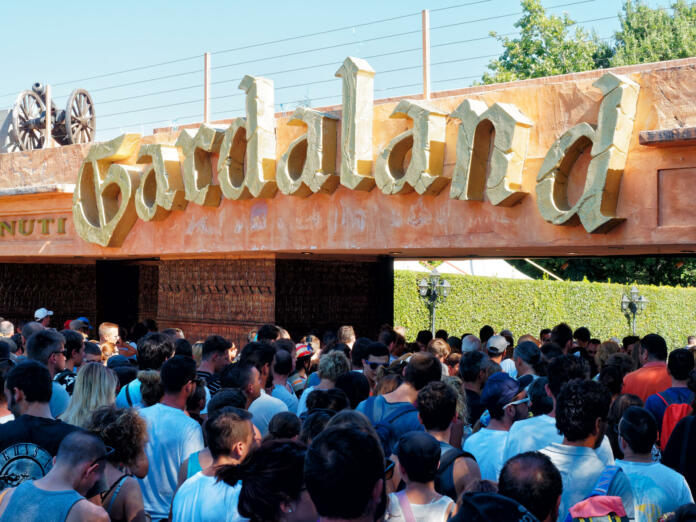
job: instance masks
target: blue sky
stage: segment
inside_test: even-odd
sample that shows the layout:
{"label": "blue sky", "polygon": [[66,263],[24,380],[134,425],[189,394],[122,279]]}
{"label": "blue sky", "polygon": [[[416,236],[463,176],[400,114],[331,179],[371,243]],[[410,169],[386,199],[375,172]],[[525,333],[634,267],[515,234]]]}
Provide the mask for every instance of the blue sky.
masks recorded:
{"label": "blue sky", "polygon": [[[4,46],[0,81],[0,108],[11,108],[18,93],[37,81],[53,84],[55,103],[62,109],[72,88],[88,88],[96,104],[98,140],[108,139],[125,131],[150,133],[153,127],[202,121],[203,52],[212,52],[212,119],[230,118],[243,114],[243,98],[236,87],[245,73],[269,77],[275,82],[277,110],[290,110],[299,104],[318,106],[340,103],[340,80],[333,75],[347,55],[366,58],[376,70],[375,99],[421,92],[421,9],[431,9],[432,91],[466,87],[485,72],[488,61],[502,49],[488,32],[512,33],[521,9],[518,0],[420,0],[381,1],[355,0],[344,2],[306,0],[299,2],[277,1],[133,1],[105,2],[83,1],[4,2],[0,8]],[[551,13],[564,13],[605,39],[617,29],[622,0],[542,0]],[[668,6],[669,0],[651,0],[650,5]],[[117,74],[112,73],[135,68],[141,69]],[[301,37],[318,31],[324,34]]]}

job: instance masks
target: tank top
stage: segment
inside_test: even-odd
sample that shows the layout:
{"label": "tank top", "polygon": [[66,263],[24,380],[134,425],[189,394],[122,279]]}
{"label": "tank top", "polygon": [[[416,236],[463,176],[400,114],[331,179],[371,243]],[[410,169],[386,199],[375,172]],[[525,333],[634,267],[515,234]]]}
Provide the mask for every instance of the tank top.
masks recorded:
{"label": "tank top", "polygon": [[[445,522],[447,510],[454,502],[448,496],[442,496],[427,504],[415,504],[409,503],[415,522]],[[391,493],[389,496],[389,515],[394,522],[399,522],[407,520],[399,504],[399,498],[397,493]]]}
{"label": "tank top", "polygon": [[34,486],[33,481],[25,481],[16,488],[12,494],[8,505],[0,519],[1,521],[46,522],[64,522],[73,506],[85,498],[74,490],[56,491],[45,491]]}

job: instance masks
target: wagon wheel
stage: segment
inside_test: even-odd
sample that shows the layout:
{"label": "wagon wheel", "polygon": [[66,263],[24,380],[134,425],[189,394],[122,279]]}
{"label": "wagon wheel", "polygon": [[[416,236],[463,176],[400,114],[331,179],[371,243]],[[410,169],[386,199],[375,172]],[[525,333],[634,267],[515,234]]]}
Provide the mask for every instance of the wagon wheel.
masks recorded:
{"label": "wagon wheel", "polygon": [[69,143],[73,144],[88,143],[93,141],[96,127],[96,119],[93,101],[91,97],[87,91],[83,89],[75,89],[70,95],[67,103],[65,117],[65,123],[66,135]]}
{"label": "wagon wheel", "polygon": [[12,111],[12,121],[16,144],[22,150],[33,150],[43,148],[45,140],[45,122],[42,123],[45,112],[45,105],[39,96],[31,90],[25,90],[18,95]]}

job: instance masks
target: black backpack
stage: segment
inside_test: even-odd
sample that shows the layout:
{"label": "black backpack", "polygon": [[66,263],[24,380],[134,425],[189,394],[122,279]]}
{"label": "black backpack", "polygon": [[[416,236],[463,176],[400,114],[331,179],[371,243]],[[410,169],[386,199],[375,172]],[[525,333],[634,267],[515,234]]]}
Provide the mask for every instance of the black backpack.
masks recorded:
{"label": "black backpack", "polygon": [[465,457],[475,460],[474,455],[454,447],[447,451],[442,455],[435,479],[435,490],[442,495],[448,496],[456,502],[458,498],[454,481],[453,473],[453,469],[455,461],[460,458]]}

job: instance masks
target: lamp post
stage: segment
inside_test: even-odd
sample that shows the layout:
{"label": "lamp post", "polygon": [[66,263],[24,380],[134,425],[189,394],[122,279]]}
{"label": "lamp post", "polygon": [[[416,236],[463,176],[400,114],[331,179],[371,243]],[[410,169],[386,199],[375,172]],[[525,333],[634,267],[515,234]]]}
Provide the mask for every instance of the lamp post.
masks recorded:
{"label": "lamp post", "polygon": [[636,331],[636,316],[644,311],[648,302],[648,299],[638,293],[640,292],[635,285],[630,290],[629,295],[623,294],[621,300],[621,310],[628,319],[630,319],[632,327],[632,333],[635,337]]}
{"label": "lamp post", "polygon": [[450,294],[451,286],[447,280],[443,280],[435,267],[427,278],[422,278],[418,284],[419,295],[425,302],[431,314],[431,333],[435,336],[435,327],[436,307],[441,302]]}

